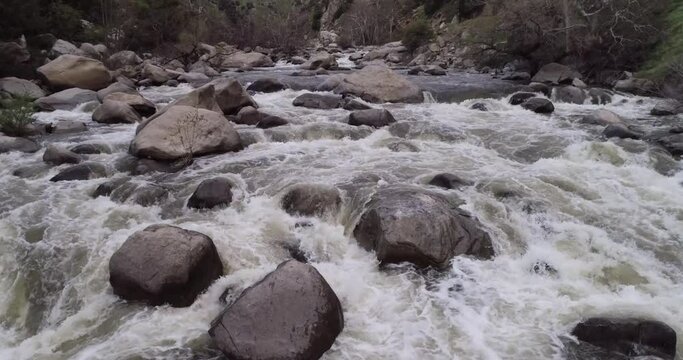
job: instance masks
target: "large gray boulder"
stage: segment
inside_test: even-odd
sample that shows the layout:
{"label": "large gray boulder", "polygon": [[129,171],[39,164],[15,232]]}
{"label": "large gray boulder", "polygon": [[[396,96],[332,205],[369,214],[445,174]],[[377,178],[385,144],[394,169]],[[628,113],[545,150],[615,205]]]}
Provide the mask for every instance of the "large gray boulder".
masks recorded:
{"label": "large gray boulder", "polygon": [[82,55],[89,57],[94,59],[101,60],[103,59],[104,53],[99,51],[98,50],[95,46],[95,45],[88,43],[82,43],[79,49]]}
{"label": "large gray boulder", "polygon": [[67,41],[60,39],[58,39],[53,45],[51,49],[48,54],[50,58],[56,58],[62,55],[75,55],[82,56],[87,55],[73,44]]}
{"label": "large gray boulder", "polygon": [[99,61],[85,57],[73,55],[62,55],[47,64],[42,66],[37,69],[38,73],[44,78],[51,87],[59,89],[68,88],[77,88],[88,89],[97,91],[106,87],[111,83],[112,79],[108,69]]}
{"label": "large gray boulder", "polygon": [[128,66],[136,66],[142,63],[143,61],[137,54],[132,51],[124,50],[111,55],[107,60],[107,64],[110,69],[114,70],[122,68]]}
{"label": "large gray boulder", "polygon": [[142,69],[142,76],[151,81],[152,84],[157,85],[161,85],[167,82],[173,78],[170,73],[164,69],[158,66],[154,65],[150,63],[145,63]]}
{"label": "large gray boulder", "polygon": [[288,189],[282,199],[281,203],[284,210],[291,215],[298,216],[321,216],[334,215],[339,209],[341,205],[341,197],[339,191],[335,188],[327,186],[311,184],[299,184]]}
{"label": "large gray boulder", "polygon": [[138,113],[129,105],[125,102],[109,100],[106,100],[96,108],[92,116],[92,120],[99,123],[108,124],[117,124],[124,123],[133,124],[142,121],[142,119]]}
{"label": "large gray boulder", "polygon": [[344,319],[341,304],[333,290],[315,268],[310,265],[291,260],[281,264],[276,270],[254,285],[243,292],[238,299],[213,321],[209,333],[220,350],[230,359],[275,359],[308,360],[321,358],[325,352],[329,350],[344,327]]}
{"label": "large gray boulder", "polygon": [[23,97],[33,100],[46,96],[45,92],[37,85],[29,80],[21,79],[14,77],[8,77],[0,79],[0,93],[3,92],[8,94],[14,97]]}
{"label": "large gray boulder", "polygon": [[311,56],[311,58],[301,66],[304,69],[310,70],[325,69],[329,69],[337,66],[337,62],[335,56],[326,52],[321,52]]}
{"label": "large gray boulder", "polygon": [[113,83],[107,87],[98,91],[97,92],[97,96],[99,101],[103,101],[109,95],[113,93],[120,93],[118,92],[125,93],[134,94],[138,93],[135,88],[118,81]]}
{"label": "large gray boulder", "polygon": [[367,205],[365,210],[353,232],[356,239],[363,248],[375,251],[378,259],[383,263],[394,263],[409,262],[422,267],[426,266],[445,267],[454,256],[469,255],[482,259],[490,259],[494,254],[490,236],[481,229],[481,225],[474,219],[459,209],[455,203],[443,195],[411,187],[388,187],[379,190]]}
{"label": "large gray boulder", "polygon": [[634,357],[653,358],[673,360],[676,356],[677,335],[674,329],[662,322],[657,321],[629,318],[625,319],[613,318],[591,318],[580,323],[573,329],[572,334],[579,340],[580,344],[587,343],[605,350],[614,355],[621,355],[629,358]]}
{"label": "large gray boulder", "polygon": [[195,191],[189,199],[187,205],[189,208],[200,209],[212,209],[217,207],[228,206],[232,201],[233,196],[232,191],[232,184],[228,179],[222,178],[215,178],[201,182]]}
{"label": "large gray boulder", "polygon": [[221,64],[221,69],[242,68],[267,67],[271,67],[275,65],[272,60],[267,56],[261,53],[257,52],[251,52],[247,53],[242,51],[237,51],[223,58]]}
{"label": "large gray boulder", "polygon": [[72,88],[70,89],[64,90],[36,100],[35,103],[40,109],[45,111],[64,110],[71,110],[81,104],[93,102],[99,102],[95,91],[77,88]]}
{"label": "large gray boulder", "polygon": [[349,125],[358,126],[363,126],[363,125],[372,127],[377,128],[388,126],[396,122],[395,118],[393,116],[388,110],[384,109],[369,109],[365,110],[361,110],[352,112],[349,116]]}
{"label": "large gray boulder", "polygon": [[136,135],[131,144],[130,150],[132,154],[140,158],[147,158],[163,161],[171,161],[215,153],[222,153],[241,150],[242,146],[240,138],[233,126],[223,115],[206,109],[199,109],[188,106],[171,106],[165,112],[149,121]]}
{"label": "large gray boulder", "polygon": [[259,107],[239,81],[233,78],[221,78],[211,82],[207,85],[213,85],[215,89],[215,98],[217,103],[224,114],[229,115],[237,114],[241,108],[249,106],[256,108]]}
{"label": "large gray boulder", "polygon": [[133,234],[112,256],[109,263],[110,283],[115,294],[126,300],[144,302],[150,305],[170,304],[175,307],[186,307],[191,305],[199,294],[203,292],[217,279],[223,274],[223,266],[212,239],[203,234],[168,225],[154,225]]}
{"label": "large gray boulder", "polygon": [[88,162],[72,166],[63,170],[49,180],[52,182],[70,181],[89,180],[100,178],[107,177],[107,172],[105,167],[101,164],[97,163]]}
{"label": "large gray boulder", "polygon": [[23,138],[17,137],[10,137],[0,133],[0,154],[15,151],[27,153],[34,153],[38,151],[40,147],[37,143],[31,140]]}
{"label": "large gray boulder", "polygon": [[534,76],[531,80],[533,82],[556,84],[571,84],[574,79],[580,79],[580,74],[569,67],[558,63],[551,63],[542,67]]}
{"label": "large gray boulder", "polygon": [[670,100],[659,101],[651,111],[651,115],[658,116],[666,116],[675,115],[683,113],[683,103],[672,99],[668,99]]}
{"label": "large gray boulder", "polygon": [[351,94],[361,98],[366,101],[380,103],[388,102],[395,103],[418,103],[424,100],[423,92],[419,87],[387,67],[382,65],[368,65],[362,69],[349,75],[343,77],[343,81],[333,90],[337,93],[346,94]]}
{"label": "large gray boulder", "polygon": [[145,117],[150,117],[156,113],[156,105],[136,91],[132,92],[116,92],[109,94],[104,97],[103,101],[115,101],[124,103],[133,108],[140,116]]}

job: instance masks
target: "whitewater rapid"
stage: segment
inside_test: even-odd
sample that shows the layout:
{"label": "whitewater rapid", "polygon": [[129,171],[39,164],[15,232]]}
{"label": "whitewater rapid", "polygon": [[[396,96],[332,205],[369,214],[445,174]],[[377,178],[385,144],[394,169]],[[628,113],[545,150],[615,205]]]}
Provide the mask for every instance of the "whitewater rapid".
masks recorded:
{"label": "whitewater rapid", "polygon": [[[266,130],[238,126],[240,134],[251,146],[240,152],[201,158],[180,173],[137,176],[133,181],[163,184],[172,195],[160,205],[146,208],[132,203],[117,204],[107,197],[91,198],[91,193],[106,179],[52,183],[47,181],[62,168],[42,166],[42,154],[0,153],[0,359],[219,359],[207,333],[211,320],[223,310],[222,293],[232,299],[289,257],[287,246],[299,246],[336,292],[344,308],[345,328],[323,359],[563,359],[563,342],[576,323],[590,316],[634,316],[662,320],[678,332],[678,360],[683,352],[683,175],[680,164],[653,146],[641,141],[601,139],[602,127],[578,123],[581,116],[604,106],[646,131],[682,118],[663,120],[649,117],[655,99],[618,96],[607,106],[556,103],[553,116],[535,114],[496,99],[386,106],[399,122],[411,122],[411,129],[400,139],[387,128],[373,131],[344,124],[348,111],[294,108],[292,100],[305,91],[288,90],[254,97],[263,111],[291,120],[288,126]],[[417,271],[406,265],[380,269],[374,255],[358,247],[351,234],[365,202],[378,187],[399,183],[424,185],[434,174],[452,172],[476,184],[456,191],[465,209],[476,215],[492,238],[497,255],[491,262],[458,257],[446,272]],[[214,240],[227,273],[189,308],[149,307],[124,302],[114,296],[108,281],[108,259],[131,234],[155,223],[168,223],[207,234]],[[36,115],[40,122],[74,119],[88,122],[89,132],[49,137],[49,141],[68,146],[84,143],[107,144],[112,154],[91,155],[90,159],[107,165],[114,178],[126,176],[114,170],[117,160],[124,156],[135,131],[135,125],[102,126],[91,122],[88,107]],[[278,205],[284,189],[299,182],[333,185],[342,190],[344,203],[340,214],[334,219],[298,218],[286,214]],[[235,182],[235,200],[229,208],[207,212],[192,211],[183,206],[197,184],[217,174]],[[187,86],[144,89],[143,96],[161,104],[192,90]],[[12,175],[17,168],[38,167],[27,179]],[[486,102],[489,113],[468,108],[476,101]],[[533,272],[534,265],[548,271]],[[314,226],[298,226],[304,220]]]}

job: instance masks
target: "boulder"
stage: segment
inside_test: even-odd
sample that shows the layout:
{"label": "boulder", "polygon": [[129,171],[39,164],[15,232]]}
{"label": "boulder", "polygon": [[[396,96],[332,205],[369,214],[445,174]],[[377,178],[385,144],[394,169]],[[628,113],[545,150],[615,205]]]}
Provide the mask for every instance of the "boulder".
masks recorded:
{"label": "boulder", "polygon": [[51,58],[56,58],[62,55],[75,55],[82,56],[86,54],[73,44],[67,41],[60,39],[58,39],[53,45],[48,55]]}
{"label": "boulder", "polygon": [[374,250],[378,259],[383,263],[393,263],[410,262],[421,267],[430,266],[445,267],[454,256],[469,255],[482,259],[490,259],[494,254],[490,236],[481,229],[481,225],[474,219],[459,209],[453,201],[443,195],[411,187],[387,187],[381,189],[372,197],[354,230],[354,236],[361,246],[368,250]]}
{"label": "boulder", "polygon": [[94,154],[111,153],[111,149],[107,145],[103,144],[89,143],[84,143],[86,144],[81,144],[73,146],[69,150],[77,154],[87,155],[90,154]]}
{"label": "boulder", "polygon": [[446,70],[439,66],[435,65],[429,65],[431,66],[427,66],[424,70],[425,73],[434,76],[443,76],[447,75],[447,74]]}
{"label": "boulder", "polygon": [[573,80],[581,77],[581,75],[567,66],[556,63],[549,63],[551,64],[544,65],[534,76],[531,80],[532,82],[547,83],[558,85],[559,84],[571,84]]}
{"label": "boulder", "polygon": [[197,73],[202,74],[208,77],[213,77],[220,76],[220,73],[216,70],[208,63],[205,61],[199,60],[193,64],[189,67],[188,72]]}
{"label": "boulder", "polygon": [[275,78],[263,78],[255,81],[246,89],[249,91],[260,92],[265,93],[269,93],[276,92],[284,90],[289,87],[283,83],[279,80]]}
{"label": "boulder", "polygon": [[4,134],[0,133],[0,154],[15,151],[27,153],[34,153],[38,151],[40,147],[37,143],[31,140],[25,138],[4,136]]}
{"label": "boulder", "polygon": [[620,80],[615,83],[614,90],[622,92],[632,93],[633,94],[647,96],[651,96],[657,93],[657,85],[652,81],[648,79],[630,78],[628,79]]}
{"label": "boulder", "polygon": [[528,100],[537,96],[537,94],[529,92],[517,92],[519,93],[514,93],[510,98],[509,103],[512,105],[520,105],[527,101]]}
{"label": "boulder", "polygon": [[212,322],[209,334],[228,359],[287,359],[298,360],[319,359],[332,345],[344,326],[344,318],[340,301],[330,286],[314,267],[294,260],[290,260],[279,265],[276,270],[254,285],[247,289]]}
{"label": "boulder", "polygon": [[221,64],[221,69],[227,70],[233,68],[245,68],[266,67],[270,67],[274,66],[273,61],[267,56],[261,53],[255,52],[248,52],[238,51],[223,58]]}
{"label": "boulder", "polygon": [[388,110],[384,109],[369,109],[367,110],[361,110],[352,112],[349,116],[349,125],[356,126],[364,126],[362,125],[378,128],[384,127],[396,122],[395,118],[393,116]]}
{"label": "boulder", "polygon": [[[173,106],[187,106],[214,111],[221,114],[222,110],[216,100],[216,91],[214,85],[208,84],[191,92],[173,101],[167,108]],[[162,112],[166,110],[161,110]]]}
{"label": "boulder", "polygon": [[544,114],[548,114],[553,113],[555,109],[553,103],[547,99],[541,98],[533,98],[524,102],[521,106],[526,109],[534,112]]}
{"label": "boulder", "polygon": [[79,88],[93,90],[97,91],[106,87],[111,83],[112,79],[108,69],[99,61],[81,56],[71,55],[62,55],[47,64],[42,66],[37,69],[38,73],[44,78],[51,87],[59,89],[70,88]]}
{"label": "boulder", "polygon": [[634,139],[639,139],[643,136],[636,132],[629,129],[626,125],[620,124],[610,124],[604,129],[603,134],[606,138],[611,138]]}
{"label": "boulder", "polygon": [[329,69],[337,66],[336,57],[326,52],[321,52],[314,55],[306,62],[301,66],[304,69],[310,70],[323,69],[329,70]]}
{"label": "boulder", "polygon": [[150,80],[153,85],[161,85],[167,82],[172,79],[172,76],[164,69],[148,62],[143,65],[142,71],[142,76],[147,79]]}
{"label": "boulder", "polygon": [[361,98],[366,101],[380,103],[388,102],[395,103],[418,103],[424,101],[424,96],[422,90],[404,77],[396,73],[387,67],[379,65],[369,65],[360,70],[344,77],[342,82],[333,90],[337,93],[346,94],[351,94]]}
{"label": "boulder", "polygon": [[105,167],[101,164],[88,162],[89,163],[83,163],[66,168],[50,179],[51,182],[71,181],[80,180],[90,180],[100,178],[107,177],[107,172]]}
{"label": "boulder", "polygon": [[615,113],[605,109],[601,109],[595,111],[590,114],[584,116],[581,121],[582,123],[596,125],[604,125],[602,126],[623,124],[623,121],[620,116]]}
{"label": "boulder", "polygon": [[155,114],[157,109],[155,104],[150,101],[146,99],[139,93],[137,91],[128,93],[124,92],[118,92],[112,93],[106,96],[102,101],[114,101],[124,103],[131,107],[136,111],[139,116],[145,117],[149,117]]}
{"label": "boulder", "polygon": [[676,354],[677,334],[671,327],[662,322],[649,320],[608,318],[591,318],[576,325],[571,334],[581,342],[587,343],[614,353],[630,357],[645,357],[649,356],[673,360]]}
{"label": "boulder", "polygon": [[241,109],[237,116],[233,117],[232,121],[238,124],[255,126],[259,128],[266,129],[281,126],[287,125],[288,121],[277,116],[266,114],[260,112],[256,109],[252,107],[246,107]]}
{"label": "boulder", "polygon": [[667,116],[681,114],[683,113],[683,104],[676,100],[670,99],[669,100],[659,101],[651,111],[651,115],[658,116]]}
{"label": "boulder", "polygon": [[214,153],[221,153],[242,150],[240,138],[230,122],[221,114],[204,109],[199,109],[187,106],[171,106],[165,112],[148,122],[136,135],[131,144],[131,154],[141,158],[148,158],[161,161],[170,161]]}
{"label": "boulder", "polygon": [[655,134],[651,134],[647,137],[661,146],[674,156],[683,156],[683,133],[679,131],[681,128],[675,128],[670,130],[663,133]]}
{"label": "boulder", "polygon": [[75,133],[87,131],[87,126],[84,122],[75,120],[60,120],[56,122],[48,125],[46,131],[51,134],[62,134]]}
{"label": "boulder", "polygon": [[587,98],[587,94],[584,90],[574,86],[564,86],[555,88],[555,99],[561,102],[577,104],[584,104]]}
{"label": "boulder", "polygon": [[95,91],[84,89],[73,88],[61,91],[48,96],[37,99],[35,103],[42,111],[66,110],[72,110],[81,104],[93,102],[99,102]]}
{"label": "boulder", "polygon": [[121,93],[136,94],[138,93],[135,88],[121,82],[116,81],[107,87],[98,91],[97,92],[98,101],[102,102],[109,95],[113,93]]}
{"label": "boulder", "polygon": [[489,111],[488,107],[485,103],[479,102],[475,103],[470,106],[470,109],[475,110],[482,111],[484,112]]}
{"label": "boulder", "polygon": [[110,69],[115,70],[129,66],[136,66],[142,63],[143,61],[135,52],[127,50],[123,50],[125,51],[120,51],[111,55],[106,62]]}
{"label": "boulder", "polygon": [[307,60],[305,58],[298,56],[294,56],[290,59],[290,63],[296,65],[301,65],[305,63],[306,63]]}
{"label": "boulder", "polygon": [[527,72],[510,72],[512,73],[508,73],[501,77],[502,80],[517,81],[528,81],[531,79],[531,75]]}
{"label": "boulder", "polygon": [[215,94],[216,101],[224,114],[229,115],[237,114],[241,108],[248,106],[259,108],[256,103],[239,81],[233,78],[221,78],[213,81],[209,84],[215,86],[216,96]]}
{"label": "boulder", "polygon": [[87,57],[94,58],[92,59],[102,60],[104,54],[99,52],[95,47],[93,44],[87,43],[82,43],[79,49],[81,54]]}
{"label": "boulder", "polygon": [[351,97],[347,97],[343,99],[343,109],[351,111],[362,110],[372,109],[372,107],[357,99]]}
{"label": "boulder", "polygon": [[607,90],[598,88],[592,88],[588,91],[588,95],[590,98],[592,104],[599,105],[604,105],[612,103],[612,97],[613,93]]}
{"label": "boulder", "polygon": [[15,77],[8,77],[0,79],[0,93],[4,92],[14,97],[20,97],[27,98],[33,100],[43,97],[46,95],[45,93],[39,86],[32,82],[24,79],[20,79]]}
{"label": "boulder", "polygon": [[202,73],[194,72],[189,72],[181,75],[178,78],[179,81],[189,83],[191,86],[197,88],[206,85],[210,80],[209,76]]}
{"label": "boulder", "polygon": [[142,121],[142,119],[138,113],[130,106],[126,103],[120,101],[106,100],[97,107],[92,116],[92,120],[99,123],[108,124],[118,124],[123,123],[134,124]]}
{"label": "boulder", "polygon": [[67,163],[72,164],[76,164],[80,163],[82,159],[81,156],[63,147],[52,144],[50,144],[46,149],[43,155],[43,161],[50,164],[55,165],[59,165]]}
{"label": "boulder", "polygon": [[223,275],[223,266],[212,239],[203,234],[168,225],[153,225],[135,233],[125,241],[121,247],[113,254],[109,262],[110,283],[115,294],[128,301],[141,301],[153,306],[167,304],[176,307],[186,307],[191,305],[199,294],[203,292],[216,280]]}
{"label": "boulder", "polygon": [[295,216],[319,216],[319,217],[336,214],[341,205],[341,197],[339,191],[335,188],[321,185],[307,184],[300,184],[294,186],[287,190],[281,201],[282,208],[289,214]]}
{"label": "boulder", "polygon": [[342,101],[342,97],[338,95],[326,94],[310,93],[306,93],[301,95],[294,99],[293,105],[299,107],[303,107],[317,109],[334,109],[340,107]]}
{"label": "boulder", "polygon": [[233,199],[232,189],[233,185],[228,179],[222,178],[216,178],[202,181],[187,202],[187,207],[195,209],[212,209],[218,207],[229,206]]}
{"label": "boulder", "polygon": [[443,173],[435,176],[427,183],[430,185],[450,190],[453,189],[458,189],[464,186],[468,186],[472,185],[472,182],[463,179],[459,176],[447,173]]}
{"label": "boulder", "polygon": [[551,97],[552,93],[552,89],[549,85],[542,83],[533,82],[528,85],[528,87],[531,92],[541,93],[547,97]]}

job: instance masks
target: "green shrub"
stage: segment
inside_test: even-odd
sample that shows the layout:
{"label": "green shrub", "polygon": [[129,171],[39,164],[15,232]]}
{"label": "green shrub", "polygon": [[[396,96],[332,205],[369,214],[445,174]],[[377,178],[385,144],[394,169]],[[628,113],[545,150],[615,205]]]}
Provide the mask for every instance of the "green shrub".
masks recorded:
{"label": "green shrub", "polygon": [[0,131],[6,135],[11,136],[24,136],[28,134],[28,126],[33,122],[32,115],[34,112],[34,105],[30,100],[20,98],[16,99],[4,100],[0,104]]}
{"label": "green shrub", "polygon": [[637,75],[657,80],[661,80],[668,76],[671,72],[672,67],[675,67],[677,63],[683,63],[683,0],[674,0],[671,4],[670,10],[667,15],[666,20],[665,40],[661,42],[655,51],[650,54],[650,60],[645,64],[644,70]]}
{"label": "green shrub", "polygon": [[420,46],[428,42],[433,38],[434,34],[432,30],[430,25],[426,19],[422,18],[418,18],[407,26],[404,30],[402,39],[403,45],[412,51],[416,49]]}

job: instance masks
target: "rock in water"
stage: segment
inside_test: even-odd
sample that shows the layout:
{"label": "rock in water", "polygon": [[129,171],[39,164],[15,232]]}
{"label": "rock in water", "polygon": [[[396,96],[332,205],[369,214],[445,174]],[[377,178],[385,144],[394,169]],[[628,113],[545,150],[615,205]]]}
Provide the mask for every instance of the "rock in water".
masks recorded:
{"label": "rock in water", "polygon": [[204,109],[198,109],[187,106],[172,106],[162,114],[148,122],[144,128],[137,133],[131,144],[130,150],[132,154],[140,158],[147,158],[162,161],[172,161],[194,156],[198,156],[216,153],[222,153],[242,150],[240,137],[230,122],[221,114]]}
{"label": "rock in water", "polygon": [[630,129],[625,125],[621,124],[611,124],[606,127],[603,132],[603,135],[607,138],[637,139],[641,139],[642,135]]}
{"label": "rock in water", "polygon": [[284,263],[258,283],[244,291],[237,300],[213,321],[209,333],[221,351],[230,359],[264,360],[269,359],[308,360],[319,359],[331,347],[344,326],[343,311],[339,300],[330,286],[313,266],[291,260]]}
{"label": "rock in water", "polygon": [[108,70],[102,62],[92,59],[80,56],[72,55],[62,55],[47,64],[40,67],[37,70],[46,80],[51,87],[60,89],[69,88],[79,88],[93,90],[97,91],[106,87],[111,83],[112,79]]}
{"label": "rock in water", "polygon": [[43,155],[43,161],[55,165],[60,165],[65,163],[76,164],[81,162],[82,158],[77,154],[65,148],[56,145],[50,144],[46,149]]}
{"label": "rock in water", "polygon": [[537,94],[529,92],[520,92],[513,94],[510,98],[509,103],[512,105],[520,105],[522,104],[526,101],[537,96]]}
{"label": "rock in water", "polygon": [[71,181],[80,180],[89,180],[106,177],[107,173],[106,169],[103,165],[96,163],[83,163],[65,169],[49,180],[52,182]]}
{"label": "rock in water", "polygon": [[103,100],[105,101],[109,100],[114,101],[121,102],[126,104],[133,108],[140,116],[150,117],[156,113],[156,105],[150,101],[146,99],[140,94],[136,92],[134,93],[116,92],[107,95]]}
{"label": "rock in water", "polygon": [[447,173],[443,173],[435,176],[429,181],[429,185],[435,186],[450,190],[451,189],[457,189],[463,186],[469,186],[473,184],[471,181],[468,181],[461,178],[459,176]]}
{"label": "rock in water", "polygon": [[313,185],[299,184],[288,190],[282,200],[282,206],[288,214],[298,216],[324,216],[328,214],[333,214],[338,211],[341,204],[341,199],[338,189],[320,185]]}
{"label": "rock in water", "polygon": [[542,67],[538,72],[530,81],[534,82],[556,84],[571,84],[574,79],[581,78],[579,73],[564,65],[556,63],[551,63]]}
{"label": "rock in water", "polygon": [[31,140],[23,138],[6,136],[0,133],[0,153],[4,153],[8,152],[17,151],[27,153],[34,153],[38,151],[40,147],[37,143]]}
{"label": "rock in water", "polygon": [[346,94],[352,94],[369,102],[382,103],[386,102],[397,103],[418,103],[424,101],[424,96],[422,91],[419,87],[400,75],[385,66],[379,65],[369,65],[360,70],[344,77],[340,84],[333,90],[337,93]]}
{"label": "rock in water", "polygon": [[490,259],[494,254],[490,236],[481,229],[481,225],[474,219],[457,208],[457,205],[442,195],[411,187],[389,187],[379,190],[372,198],[354,231],[354,236],[361,246],[369,250],[374,250],[378,259],[384,263],[394,263],[409,262],[422,267],[430,266],[445,267],[454,256],[463,255],[470,255],[483,259]]}
{"label": "rock in water", "polygon": [[240,83],[238,80],[232,78],[226,79],[217,79],[209,83],[209,85],[213,85],[215,89],[215,99],[217,103],[222,110],[224,114],[229,115],[237,114],[241,108],[249,106],[256,108],[259,108],[256,103]]}
{"label": "rock in water", "polygon": [[212,239],[203,234],[167,225],[153,225],[132,235],[111,258],[109,264],[110,282],[116,295],[130,301],[143,301],[150,305],[170,304],[175,307],[186,307],[191,305],[199,294],[203,292],[217,279],[223,274],[223,266]]}
{"label": "rock in water", "polygon": [[554,112],[555,108],[551,101],[543,98],[532,98],[523,103],[521,106],[526,109],[534,112],[544,114],[548,114]]}
{"label": "rock in water", "polygon": [[115,124],[126,123],[133,124],[142,121],[142,119],[138,113],[130,106],[124,102],[109,100],[105,100],[101,105],[97,107],[92,116],[92,120],[99,123],[110,124]]}
{"label": "rock in water", "polygon": [[201,182],[188,201],[187,207],[198,209],[211,209],[223,206],[228,206],[232,201],[232,185],[230,181],[224,178],[215,178]]}
{"label": "rock in water", "polygon": [[234,53],[229,55],[223,59],[221,65],[221,69],[226,70],[232,68],[239,68],[270,67],[274,66],[273,61],[267,56],[263,54],[256,52],[251,52],[247,53],[242,51],[238,51]]}
{"label": "rock in water", "polygon": [[562,87],[555,88],[555,97],[557,101],[568,103],[579,104],[584,104],[584,103],[588,97],[584,90],[574,86],[566,86]]}
{"label": "rock in water", "polygon": [[616,353],[628,356],[655,356],[665,359],[675,359],[677,337],[676,332],[667,324],[657,321],[634,319],[592,318],[578,324],[571,333],[579,340]]}
{"label": "rock in water", "polygon": [[72,88],[70,89],[64,90],[36,100],[35,103],[40,109],[45,111],[64,110],[72,110],[76,107],[81,104],[92,102],[98,102],[97,95],[95,91],[84,89]]}
{"label": "rock in water", "polygon": [[651,115],[658,116],[664,116],[675,115],[683,113],[683,104],[675,100],[664,100],[666,101],[661,101],[657,103],[655,107],[651,111]]}
{"label": "rock in water", "polygon": [[367,110],[362,110],[356,111],[350,114],[348,124],[354,126],[360,126],[364,125],[376,128],[379,128],[390,125],[396,121],[392,114],[388,110],[382,109],[369,109]]}
{"label": "rock in water", "polygon": [[586,124],[601,125],[616,125],[623,124],[623,121],[620,116],[615,113],[605,109],[600,109],[595,111],[590,114],[586,115],[582,118],[581,122]]}
{"label": "rock in water", "polygon": [[312,56],[310,59],[301,66],[304,69],[310,70],[325,69],[329,69],[337,66],[336,58],[332,55],[326,52],[322,52]]}
{"label": "rock in water", "polygon": [[317,109],[334,109],[342,106],[342,97],[337,95],[325,94],[310,93],[306,93],[301,95],[294,99],[293,105],[299,107],[303,107]]}
{"label": "rock in water", "polygon": [[287,85],[286,85],[279,80],[275,78],[262,78],[264,79],[259,79],[253,82],[247,89],[249,91],[268,93],[276,92],[281,91],[287,89]]}
{"label": "rock in water", "polygon": [[4,92],[9,94],[15,97],[24,97],[33,100],[40,98],[45,96],[45,92],[37,85],[29,80],[21,79],[14,77],[8,77],[0,79],[0,93]]}

